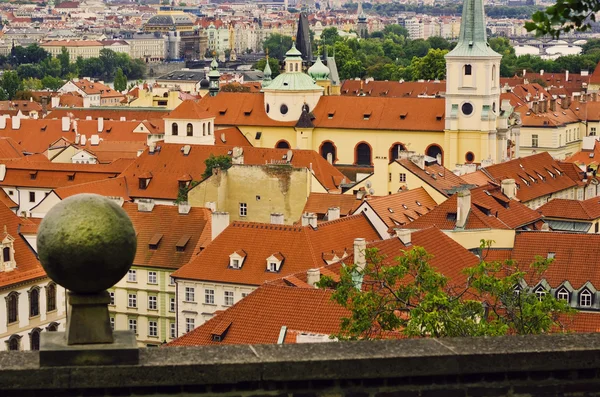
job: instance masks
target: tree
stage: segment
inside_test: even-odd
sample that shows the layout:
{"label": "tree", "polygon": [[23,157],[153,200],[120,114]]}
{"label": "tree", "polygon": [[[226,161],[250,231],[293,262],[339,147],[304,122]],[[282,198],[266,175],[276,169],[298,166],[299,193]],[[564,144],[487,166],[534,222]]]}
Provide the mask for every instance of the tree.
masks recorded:
{"label": "tree", "polygon": [[56,91],[61,88],[64,84],[64,81],[60,78],[58,77],[46,76],[41,80],[42,86],[42,88],[52,90],[52,91]]}
{"label": "tree", "polygon": [[115,75],[114,82],[114,89],[117,91],[122,92],[126,90],[127,88],[127,78],[124,74],[122,69],[118,68]]}
{"label": "tree", "polygon": [[64,77],[71,71],[70,66],[70,56],[69,52],[66,47],[62,47],[61,49],[61,53],[57,56],[57,58],[60,63],[61,70],[60,77]]}
{"label": "tree", "polygon": [[528,31],[533,32],[538,36],[546,35],[550,35],[557,38],[563,33],[567,33],[573,30],[582,32],[591,29],[592,22],[596,22],[596,13],[600,11],[600,0],[583,1],[561,0],[556,0],[556,4],[534,13],[531,18],[533,20],[525,23],[525,27]]}
{"label": "tree", "polygon": [[445,59],[444,57],[448,50],[434,49],[430,49],[425,57],[420,58],[414,57],[411,62],[412,71],[414,80],[424,79],[427,80],[440,80],[445,79],[446,67]]}
{"label": "tree", "polygon": [[272,33],[263,43],[263,47],[269,51],[269,56],[276,59],[283,60],[287,51],[292,47],[292,37],[276,33]]}
{"label": "tree", "polygon": [[220,87],[220,91],[223,92],[250,92],[250,87],[245,86],[240,84],[229,83]]}
{"label": "tree", "polygon": [[364,68],[362,62],[359,60],[354,59],[348,61],[343,64],[341,68],[340,73],[341,78],[347,79],[358,78],[362,78],[364,74]]}
{"label": "tree", "polygon": [[26,91],[37,91],[42,89],[43,85],[41,80],[36,78],[27,78],[22,81],[22,89]]}
{"label": "tree", "polygon": [[323,30],[320,37],[321,44],[330,46],[335,44],[337,41],[341,40],[341,38],[336,27],[331,27]]}
{"label": "tree", "polygon": [[2,79],[0,81],[0,86],[7,92],[8,99],[12,99],[15,97],[16,93],[21,87],[21,80],[17,72],[13,71],[7,71],[2,75]]}
{"label": "tree", "polygon": [[228,170],[232,165],[232,160],[230,156],[224,155],[215,156],[212,154],[205,160],[205,164],[206,168],[201,178],[205,179],[211,176],[214,168],[218,168],[222,170]]}
{"label": "tree", "polygon": [[[318,285],[322,288],[334,288],[332,299],[349,311],[350,315],[342,319],[341,331],[337,337],[341,339],[371,339],[381,337],[383,333],[396,332],[410,337],[489,336],[512,334],[538,334],[562,329],[561,318],[573,312],[567,302],[556,299],[550,292],[540,296],[524,286],[523,282],[527,279],[527,285],[535,285],[552,261],[540,258],[523,270],[513,261],[487,263],[484,259],[477,265],[464,270],[465,282],[459,283],[444,276],[430,265],[431,257],[422,247],[413,247],[395,260],[390,260],[373,249],[365,251],[366,263],[363,269],[356,265],[341,267],[339,283],[324,275]],[[486,252],[491,246],[491,242],[482,241],[481,252]]]}

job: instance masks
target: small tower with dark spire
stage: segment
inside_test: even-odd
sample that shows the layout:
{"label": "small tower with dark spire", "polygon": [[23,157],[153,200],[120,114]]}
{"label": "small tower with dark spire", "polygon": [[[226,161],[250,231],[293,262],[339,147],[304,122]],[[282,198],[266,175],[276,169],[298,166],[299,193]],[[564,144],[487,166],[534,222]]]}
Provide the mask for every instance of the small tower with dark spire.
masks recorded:
{"label": "small tower with dark spire", "polygon": [[208,74],[209,82],[209,96],[216,96],[220,89],[220,73],[218,69],[218,63],[215,56],[212,61],[210,66],[210,70]]}
{"label": "small tower with dark spire", "polygon": [[312,46],[311,44],[309,26],[308,17],[305,12],[301,12],[299,17],[298,24],[298,28],[296,36],[296,45],[297,49],[301,52],[303,61],[305,64],[310,65],[313,60]]}
{"label": "small tower with dark spire", "polygon": [[362,5],[362,0],[359,0],[358,4],[357,15],[357,32],[359,37],[362,38],[366,38],[368,35],[368,29],[367,18],[365,14],[364,13]]}
{"label": "small tower with dark spire", "polygon": [[269,60],[268,50],[267,48],[266,55],[266,60],[265,67],[263,72],[263,76],[262,87],[266,87],[271,83],[272,79],[272,71],[270,67]]}

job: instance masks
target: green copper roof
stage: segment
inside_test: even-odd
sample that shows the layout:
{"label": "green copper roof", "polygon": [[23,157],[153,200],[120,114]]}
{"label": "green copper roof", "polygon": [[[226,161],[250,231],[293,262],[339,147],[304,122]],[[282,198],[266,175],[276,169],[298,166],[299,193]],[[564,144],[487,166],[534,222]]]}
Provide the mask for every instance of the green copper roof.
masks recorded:
{"label": "green copper roof", "polygon": [[268,92],[277,91],[316,91],[323,90],[323,88],[317,85],[309,75],[299,72],[288,72],[278,75],[267,87],[263,87],[263,91],[270,91]]}
{"label": "green copper roof", "polygon": [[220,77],[220,74],[218,70],[218,63],[215,58],[214,57],[211,63],[210,68],[211,69],[208,74],[208,77]]}
{"label": "green copper roof", "polygon": [[315,80],[324,80],[329,79],[330,75],[330,71],[328,67],[323,64],[320,57],[318,57],[316,62],[308,69],[308,73],[310,77],[311,77]]}
{"label": "green copper roof", "polygon": [[263,73],[263,77],[262,86],[264,87],[268,86],[271,82],[272,80],[271,75],[272,77],[272,71],[269,64],[269,60],[267,56],[265,67]]}
{"label": "green copper roof", "polygon": [[465,57],[500,57],[500,55],[491,49],[487,41],[485,18],[483,0],[464,0],[463,4],[462,17],[459,38],[457,46],[446,56],[451,57],[458,56]]}
{"label": "green copper roof", "polygon": [[287,60],[288,59],[297,58],[297,57],[301,59],[302,55],[302,53],[296,48],[295,43],[294,41],[291,49],[287,51],[285,55]]}

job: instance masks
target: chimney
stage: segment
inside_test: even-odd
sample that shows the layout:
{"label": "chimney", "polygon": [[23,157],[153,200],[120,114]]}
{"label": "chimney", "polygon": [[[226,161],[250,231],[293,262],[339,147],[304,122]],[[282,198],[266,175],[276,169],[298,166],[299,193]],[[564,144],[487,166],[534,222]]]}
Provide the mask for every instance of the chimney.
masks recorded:
{"label": "chimney", "polygon": [[524,78],[526,75],[526,69],[523,69],[522,77]]}
{"label": "chimney", "polygon": [[54,108],[58,108],[60,105],[60,97],[51,97],[51,107]]}
{"label": "chimney", "polygon": [[4,164],[0,164],[0,182],[3,181],[4,181],[6,174],[6,165]]}
{"label": "chimney", "polygon": [[544,71],[542,68],[540,71],[540,76],[543,76],[544,75]]}
{"label": "chimney", "polygon": [[363,238],[356,238],[354,241],[353,247],[354,261],[358,269],[363,270],[366,266],[366,240]]}
{"label": "chimney", "polygon": [[98,117],[98,121],[97,132],[99,132],[99,133],[104,131],[104,121],[103,117]]}
{"label": "chimney", "polygon": [[317,218],[316,214],[312,213],[304,213],[302,216],[302,226],[310,226],[314,228],[317,228]]}
{"label": "chimney", "polygon": [[21,121],[20,117],[16,116],[13,116],[11,120],[11,125],[13,130],[18,130],[20,129]]}
{"label": "chimney", "polygon": [[154,200],[148,199],[140,199],[138,202],[138,211],[141,212],[152,212],[153,209],[155,205]]}
{"label": "chimney", "polygon": [[407,229],[396,229],[396,235],[405,246],[408,246],[412,244],[411,239],[411,231]]}
{"label": "chimney", "polygon": [[362,189],[359,189],[356,194],[356,199],[359,200],[363,200],[366,194],[366,191]]}
{"label": "chimney", "polygon": [[567,69],[565,72],[565,82],[568,82],[569,80],[569,72]]}
{"label": "chimney", "polygon": [[556,110],[556,99],[552,98],[554,99],[550,99],[550,111],[555,112]]}
{"label": "chimney", "polygon": [[149,150],[149,153],[152,154],[155,152],[156,148],[156,142],[151,142],[151,144],[150,142],[148,146]]}
{"label": "chimney", "polygon": [[546,223],[544,223],[541,227],[541,231],[546,231],[546,232],[550,231],[549,225]]}
{"label": "chimney", "polygon": [[564,96],[566,97],[562,99],[561,104],[561,108],[564,109],[568,109],[570,106],[570,98],[568,96]]}
{"label": "chimney", "polygon": [[466,224],[467,219],[471,206],[471,194],[469,190],[462,190],[457,193],[457,213],[456,228],[464,228]]}
{"label": "chimney", "polygon": [[2,130],[6,128],[6,117],[0,116],[0,129],[2,129]]}
{"label": "chimney", "polygon": [[207,208],[211,210],[211,212],[215,212],[216,210],[216,203],[214,202],[206,202],[205,204],[205,208]]}
{"label": "chimney", "polygon": [[178,205],[178,213],[183,215],[185,214],[189,214],[189,213],[191,209],[191,205],[187,202],[180,202]]}
{"label": "chimney", "polygon": [[320,269],[316,268],[317,269],[308,269],[307,272],[307,284],[311,285],[311,286],[316,288],[316,284],[320,281]]}
{"label": "chimney", "polygon": [[410,157],[410,161],[417,165],[420,169],[424,170],[425,168],[425,156],[421,154],[417,155],[415,155]]}
{"label": "chimney", "polygon": [[514,179],[505,179],[501,181],[501,189],[502,193],[510,199],[514,199],[516,196],[516,184]]}
{"label": "chimney", "polygon": [[66,116],[61,118],[62,122],[61,124],[62,126],[62,132],[68,132],[70,128],[70,118]]}
{"label": "chimney", "polygon": [[340,218],[340,207],[333,207],[328,209],[327,216],[328,221],[336,220]]}
{"label": "chimney", "polygon": [[213,212],[211,222],[211,236],[213,240],[226,229],[229,225],[229,212]]}
{"label": "chimney", "polygon": [[270,223],[272,224],[283,225],[284,223],[284,214],[280,213],[272,213],[270,216]]}

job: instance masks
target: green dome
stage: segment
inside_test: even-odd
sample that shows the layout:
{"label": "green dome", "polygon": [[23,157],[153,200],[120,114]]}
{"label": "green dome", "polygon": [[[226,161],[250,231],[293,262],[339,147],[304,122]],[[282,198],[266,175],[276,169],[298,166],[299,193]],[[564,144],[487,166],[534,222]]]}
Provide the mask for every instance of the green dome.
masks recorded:
{"label": "green dome", "polygon": [[322,63],[321,59],[322,58],[318,57],[316,62],[308,69],[308,73],[310,77],[311,77],[315,80],[325,80],[329,79],[330,75],[330,71],[328,67]]}
{"label": "green dome", "polygon": [[262,90],[266,92],[279,91],[322,91],[323,89],[315,83],[313,79],[307,74],[299,72],[287,72],[279,75],[266,87]]}
{"label": "green dome", "polygon": [[287,57],[301,57],[302,55],[302,54],[296,47],[295,42],[293,42],[292,47],[285,55]]}

